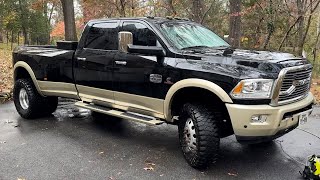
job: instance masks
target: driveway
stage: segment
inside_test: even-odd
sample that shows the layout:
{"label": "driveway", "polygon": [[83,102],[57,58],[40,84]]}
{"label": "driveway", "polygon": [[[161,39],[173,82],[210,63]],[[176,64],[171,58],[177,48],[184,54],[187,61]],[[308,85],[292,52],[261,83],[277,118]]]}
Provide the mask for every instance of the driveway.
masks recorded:
{"label": "driveway", "polygon": [[34,120],[23,120],[16,112],[12,102],[0,106],[0,180],[24,179],[29,180],[37,179],[41,180],[48,179],[72,179],[83,180],[92,179],[96,180],[117,179],[198,179],[287,179],[300,179],[299,169],[301,172],[303,165],[298,162],[305,162],[307,156],[313,154],[320,154],[320,140],[308,132],[320,137],[320,107],[316,107],[308,123],[267,145],[240,145],[233,136],[222,139],[221,144],[221,156],[218,162],[205,171],[199,171],[192,168],[185,162],[179,147],[177,127],[172,125],[149,126],[124,120],[119,126],[108,123],[108,119],[98,121],[91,117],[91,112],[83,109],[79,109],[73,106],[73,101],[61,98],[57,111],[50,117]]}

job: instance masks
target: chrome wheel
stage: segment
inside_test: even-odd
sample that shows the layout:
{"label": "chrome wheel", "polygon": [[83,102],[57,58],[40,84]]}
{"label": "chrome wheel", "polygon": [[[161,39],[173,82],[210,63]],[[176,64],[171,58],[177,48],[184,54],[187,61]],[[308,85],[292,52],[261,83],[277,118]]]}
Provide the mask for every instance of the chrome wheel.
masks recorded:
{"label": "chrome wheel", "polygon": [[193,152],[195,152],[197,149],[197,143],[196,138],[197,138],[194,124],[191,118],[188,118],[185,124],[184,131],[184,139],[186,143],[186,151]]}
{"label": "chrome wheel", "polygon": [[25,110],[29,108],[29,102],[28,95],[25,89],[23,88],[21,88],[19,94],[19,100],[21,107]]}

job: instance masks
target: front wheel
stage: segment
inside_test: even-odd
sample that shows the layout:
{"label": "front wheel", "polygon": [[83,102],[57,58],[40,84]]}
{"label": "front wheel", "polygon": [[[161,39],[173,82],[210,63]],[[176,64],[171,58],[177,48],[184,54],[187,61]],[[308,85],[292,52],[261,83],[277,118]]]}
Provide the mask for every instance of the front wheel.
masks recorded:
{"label": "front wheel", "polygon": [[20,79],[15,82],[13,94],[14,100],[14,102],[16,109],[20,115],[22,117],[26,119],[31,119],[40,117],[48,115],[52,113],[56,110],[58,103],[58,98],[56,97],[44,97],[39,94],[33,83],[30,79]]}
{"label": "front wheel", "polygon": [[192,167],[202,169],[208,167],[211,163],[217,159],[220,144],[220,140],[218,132],[217,120],[213,111],[213,109],[209,109],[207,106],[199,104],[192,104],[188,103],[183,106],[179,119],[179,127],[178,125],[180,143],[182,150],[184,156],[186,160]]}

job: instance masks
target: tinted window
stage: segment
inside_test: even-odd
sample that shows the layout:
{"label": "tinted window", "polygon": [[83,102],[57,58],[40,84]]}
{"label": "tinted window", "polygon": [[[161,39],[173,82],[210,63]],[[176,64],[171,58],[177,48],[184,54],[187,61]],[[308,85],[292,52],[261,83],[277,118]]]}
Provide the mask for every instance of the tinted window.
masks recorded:
{"label": "tinted window", "polygon": [[123,25],[123,31],[128,31],[132,33],[133,35],[133,45],[152,46],[156,46],[157,39],[155,34],[147,27],[144,24],[136,22],[124,22]]}
{"label": "tinted window", "polygon": [[118,23],[116,22],[112,22],[108,23],[103,23],[95,24],[91,27],[87,36],[86,42],[85,45],[86,48],[98,49],[109,50],[117,50],[118,48]]}

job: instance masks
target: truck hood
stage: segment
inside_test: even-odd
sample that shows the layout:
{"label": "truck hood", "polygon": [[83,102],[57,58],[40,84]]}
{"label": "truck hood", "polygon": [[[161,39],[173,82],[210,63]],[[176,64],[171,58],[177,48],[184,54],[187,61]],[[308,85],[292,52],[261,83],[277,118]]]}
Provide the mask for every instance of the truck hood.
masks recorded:
{"label": "truck hood", "polygon": [[205,72],[209,72],[213,73],[241,79],[254,78],[267,78],[276,79],[279,73],[283,68],[287,67],[303,65],[309,63],[306,59],[297,57],[291,54],[287,53],[274,52],[266,51],[255,51],[236,49],[233,54],[223,56],[223,51],[219,50],[212,51],[208,52],[188,52],[183,54],[185,58],[176,58],[176,62],[174,66],[178,68],[187,69]]}

